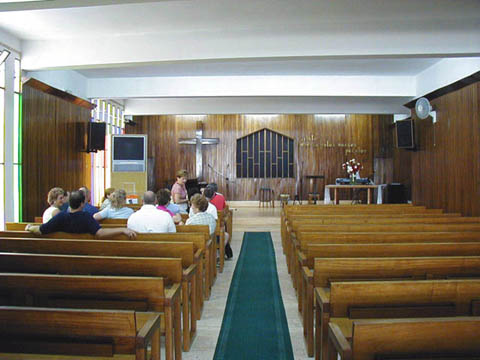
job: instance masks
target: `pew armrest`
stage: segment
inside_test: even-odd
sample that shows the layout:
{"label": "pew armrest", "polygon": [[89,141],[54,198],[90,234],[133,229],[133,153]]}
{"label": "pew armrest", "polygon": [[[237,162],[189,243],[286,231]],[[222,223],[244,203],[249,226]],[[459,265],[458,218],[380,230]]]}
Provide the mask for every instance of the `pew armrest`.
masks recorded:
{"label": "pew armrest", "polygon": [[297,250],[297,255],[299,263],[300,261],[301,266],[306,266],[307,264],[307,258],[304,253],[300,250]]}
{"label": "pew armrest", "polygon": [[336,351],[340,356],[342,360],[352,360],[352,349],[349,342],[345,337],[340,328],[337,324],[330,322],[328,326],[328,330],[329,344],[333,345]]}
{"label": "pew armrest", "polygon": [[309,268],[304,266],[303,268],[302,266],[302,275],[306,283],[312,285],[313,283],[313,272]]}
{"label": "pew armrest", "polygon": [[196,262],[200,261],[203,257],[203,251],[200,249],[199,248],[195,254],[194,253],[194,258],[195,262]]}
{"label": "pew armrest", "polygon": [[325,288],[324,288],[319,287],[315,288],[315,292],[316,303],[320,306],[322,313],[330,313],[330,294],[329,289]]}
{"label": "pew armrest", "polygon": [[143,326],[138,332],[136,340],[136,344],[137,348],[145,348],[150,341],[156,331],[160,331],[160,315],[152,313],[151,317]]}
{"label": "pew armrest", "polygon": [[187,280],[187,281],[193,278],[193,277],[196,273],[197,264],[193,264],[188,267],[188,268],[183,271],[183,275],[182,276],[183,280]]}
{"label": "pew armrest", "polygon": [[166,289],[165,290],[165,305],[172,306],[174,305],[176,301],[179,301],[181,292],[181,285],[177,283],[174,283],[170,288]]}

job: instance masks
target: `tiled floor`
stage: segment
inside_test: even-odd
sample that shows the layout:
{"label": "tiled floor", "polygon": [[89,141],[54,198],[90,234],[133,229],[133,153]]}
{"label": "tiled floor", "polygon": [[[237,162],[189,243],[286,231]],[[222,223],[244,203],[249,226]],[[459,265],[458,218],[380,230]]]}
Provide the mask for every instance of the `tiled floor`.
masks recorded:
{"label": "tiled floor", "polygon": [[224,272],[219,274],[216,282],[212,290],[212,295],[209,301],[206,301],[202,318],[197,324],[198,328],[198,334],[189,353],[183,353],[183,358],[187,360],[209,360],[213,358],[217,340],[221,326],[231,280],[241,246],[244,231],[267,231],[271,232],[275,250],[278,273],[283,300],[286,312],[295,359],[308,359],[305,349],[302,326],[297,307],[297,301],[286,266],[285,258],[282,252],[280,234],[280,208],[258,208],[256,203],[249,205],[240,203],[231,205],[234,209],[234,215],[232,248],[234,253],[234,258],[230,261],[226,261]]}

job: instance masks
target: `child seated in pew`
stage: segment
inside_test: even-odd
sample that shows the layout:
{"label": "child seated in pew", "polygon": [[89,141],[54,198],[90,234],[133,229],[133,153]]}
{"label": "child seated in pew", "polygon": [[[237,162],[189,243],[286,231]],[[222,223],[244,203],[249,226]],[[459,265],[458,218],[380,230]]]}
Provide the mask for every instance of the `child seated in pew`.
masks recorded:
{"label": "child seated in pew", "polygon": [[128,219],[134,212],[134,210],[126,206],[126,190],[120,189],[113,192],[110,199],[111,204],[104,209],[93,215],[93,218],[98,221],[105,219]]}
{"label": "child seated in pew", "polygon": [[112,228],[106,229],[101,227],[95,219],[89,214],[83,211],[85,204],[85,194],[81,191],[73,191],[70,195],[69,203],[70,207],[70,212],[60,212],[46,223],[39,226],[37,225],[27,224],[25,230],[33,233],[37,235],[47,234],[55,232],[79,233],[89,233],[96,236],[98,238],[106,238],[122,234],[123,234],[131,238],[136,238],[136,233],[128,228]]}
{"label": "child seated in pew", "polygon": [[47,197],[47,201],[50,206],[44,212],[42,216],[43,220],[42,222],[45,223],[47,222],[56,215],[61,212],[61,208],[65,201],[64,197],[64,193],[65,193],[63,189],[59,187],[53,187],[48,193]]}

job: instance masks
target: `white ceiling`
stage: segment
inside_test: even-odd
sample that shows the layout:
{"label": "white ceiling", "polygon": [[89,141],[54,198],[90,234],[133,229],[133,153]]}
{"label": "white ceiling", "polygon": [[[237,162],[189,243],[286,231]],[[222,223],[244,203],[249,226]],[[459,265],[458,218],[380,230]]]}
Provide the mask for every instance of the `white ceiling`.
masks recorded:
{"label": "white ceiling", "polygon": [[[139,87],[134,83],[140,78],[151,78],[158,82],[167,77],[189,77],[193,83],[196,77],[266,76],[270,78],[284,76],[364,76],[372,89],[363,93],[352,94],[356,99],[367,98],[375,90],[377,77],[404,77],[411,85],[411,78],[420,76],[439,64],[445,58],[480,57],[480,0],[203,0],[56,0],[6,3],[0,0],[0,44],[2,31],[21,39],[23,67],[27,70],[73,70],[87,78],[85,88],[91,88],[90,80],[131,79],[128,94]],[[402,102],[406,95],[402,92],[395,95],[397,100]],[[172,89],[172,98],[178,98],[178,89]],[[391,99],[386,99],[385,104],[393,104]],[[143,87],[138,93],[146,93]],[[418,95],[412,91],[411,97]]]}

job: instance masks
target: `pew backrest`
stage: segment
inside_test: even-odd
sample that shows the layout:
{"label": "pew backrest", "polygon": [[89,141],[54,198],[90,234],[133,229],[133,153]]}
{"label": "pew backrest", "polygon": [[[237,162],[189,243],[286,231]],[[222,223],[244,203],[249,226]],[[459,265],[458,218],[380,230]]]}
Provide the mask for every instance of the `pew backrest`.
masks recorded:
{"label": "pew backrest", "polygon": [[480,257],[471,256],[465,257],[458,257],[450,256],[448,257],[407,257],[377,258],[316,258],[314,264],[314,287],[328,287],[330,283],[336,280],[375,279],[380,279],[385,278],[389,279],[412,278],[420,279],[456,277],[461,276],[476,277],[480,277]]}
{"label": "pew backrest", "polygon": [[145,257],[163,257],[182,258],[182,267],[186,268],[194,263],[194,246],[193,242],[165,242],[153,241],[149,242],[139,241],[94,240],[56,239],[44,239],[0,238],[0,252],[13,252],[26,253],[49,254],[83,255],[106,256]]}

